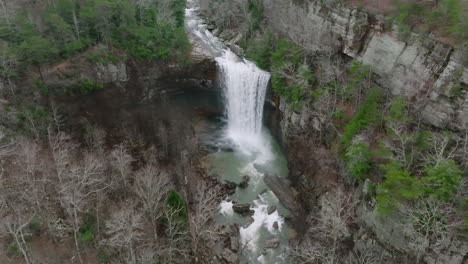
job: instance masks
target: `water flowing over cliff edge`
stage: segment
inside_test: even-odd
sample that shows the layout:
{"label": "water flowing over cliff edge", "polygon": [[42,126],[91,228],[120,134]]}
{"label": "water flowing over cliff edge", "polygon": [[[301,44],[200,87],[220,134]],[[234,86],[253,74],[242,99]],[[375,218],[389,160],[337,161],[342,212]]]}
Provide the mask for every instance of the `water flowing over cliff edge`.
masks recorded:
{"label": "water flowing over cliff edge", "polygon": [[[270,76],[268,72],[261,70],[253,63],[236,55],[212,34],[196,13],[197,9],[193,2],[189,2],[189,7],[186,11],[186,27],[192,39],[196,48],[208,51],[207,55],[216,59],[219,71],[218,81],[222,90],[225,107],[225,119],[219,136],[215,141],[209,143],[217,146],[219,150],[209,155],[211,167],[210,172],[221,180],[238,184],[244,179],[248,179],[248,185],[242,187],[238,186],[233,194],[220,205],[220,214],[218,221],[228,224],[238,224],[240,228],[240,241],[241,249],[238,253],[240,259],[247,260],[251,263],[287,263],[286,252],[290,230],[285,224],[284,216],[288,215],[288,210],[283,207],[275,195],[264,182],[264,176],[269,175],[286,177],[288,172],[285,158],[278,145],[268,131],[262,124],[264,102]],[[246,210],[244,215],[233,210],[233,206],[243,206]]]}

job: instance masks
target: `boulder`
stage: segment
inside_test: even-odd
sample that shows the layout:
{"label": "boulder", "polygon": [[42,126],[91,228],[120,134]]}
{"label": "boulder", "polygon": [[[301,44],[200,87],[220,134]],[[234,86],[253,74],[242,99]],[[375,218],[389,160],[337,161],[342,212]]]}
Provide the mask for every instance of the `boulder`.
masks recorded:
{"label": "boulder", "polygon": [[224,29],[219,35],[220,38],[227,40],[234,38],[236,33],[233,30],[229,29]]}
{"label": "boulder", "polygon": [[126,82],[129,80],[129,76],[127,75],[127,71],[126,64],[123,62],[112,63],[108,62],[110,63],[98,63],[96,66],[97,82],[102,83],[111,83]]}
{"label": "boulder", "polygon": [[231,49],[231,51],[237,55],[237,56],[241,57],[245,56],[243,55],[245,54],[243,49],[237,45],[235,44],[230,44],[226,45]]}
{"label": "boulder", "polygon": [[279,230],[279,225],[277,221],[276,220],[273,224],[273,228],[277,230],[278,228]]}
{"label": "boulder", "polygon": [[229,190],[233,190],[237,188],[237,184],[233,182],[229,181],[225,181],[226,183],[224,184],[225,188]]}
{"label": "boulder", "polygon": [[243,228],[246,228],[251,225],[254,221],[253,217],[249,216],[247,217],[247,221],[243,226]]}
{"label": "boulder", "polygon": [[229,45],[237,44],[242,38],[243,37],[242,33],[239,33],[235,36],[237,37],[235,37],[229,41]]}
{"label": "boulder", "polygon": [[242,178],[242,180],[239,184],[239,186],[238,184],[239,188],[243,188],[243,189],[247,187],[250,180],[250,177],[248,175],[244,175]]}
{"label": "boulder", "polygon": [[230,249],[234,252],[238,252],[239,250],[239,241],[238,237],[233,235],[234,236],[230,236]]}
{"label": "boulder", "polygon": [[444,128],[448,125],[450,120],[450,116],[453,116],[454,112],[452,108],[449,103],[442,104],[441,102],[437,102],[437,103],[428,104],[423,110],[421,114],[425,121],[426,121],[432,125],[437,127],[440,128]]}
{"label": "boulder", "polygon": [[250,204],[234,204],[232,207],[233,211],[242,215],[247,215],[251,213],[250,206]]}
{"label": "boulder", "polygon": [[237,254],[230,250],[231,249],[225,248],[224,249],[222,253],[222,258],[225,262],[230,264],[232,263],[236,263],[238,262],[238,258]]}
{"label": "boulder", "polygon": [[277,210],[276,206],[272,205],[269,205],[267,209],[268,216],[269,215],[270,215],[275,211]]}
{"label": "boulder", "polygon": [[276,176],[268,176],[268,175],[264,177],[264,179],[265,183],[269,186],[272,191],[282,204],[293,213],[298,211],[300,207],[294,198],[294,194],[287,180]]}
{"label": "boulder", "polygon": [[225,152],[234,152],[234,149],[230,147],[224,147],[220,149],[222,150],[220,151]]}
{"label": "boulder", "polygon": [[265,241],[265,248],[277,248],[279,244],[279,239],[275,237],[276,238],[272,238]]}

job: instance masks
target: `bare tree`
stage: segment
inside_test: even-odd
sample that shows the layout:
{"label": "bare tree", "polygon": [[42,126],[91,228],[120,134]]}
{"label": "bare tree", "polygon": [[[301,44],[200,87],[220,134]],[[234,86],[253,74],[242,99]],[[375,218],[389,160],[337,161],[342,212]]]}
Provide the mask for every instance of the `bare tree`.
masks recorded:
{"label": "bare tree", "polygon": [[66,172],[68,168],[71,163],[73,152],[76,149],[77,145],[72,142],[70,136],[62,132],[54,133],[49,127],[48,137],[49,135],[49,146],[52,152],[52,156],[54,161],[54,165],[57,176],[60,183],[63,183]]}
{"label": "bare tree", "polygon": [[28,109],[26,109],[23,113],[24,118],[26,119],[29,124],[29,128],[34,135],[36,140],[39,140],[41,136],[41,132],[44,124],[43,121],[36,119],[33,112]]}
{"label": "bare tree", "polygon": [[337,248],[335,247],[317,242],[315,242],[311,236],[307,237],[299,244],[292,245],[289,252],[292,259],[294,263],[301,264],[319,263],[328,264],[338,264],[342,263],[342,259],[340,257],[337,252]]}
{"label": "bare tree", "polygon": [[[12,80],[17,71],[17,70],[19,63],[17,58],[13,56],[8,48],[7,44],[3,44],[2,46],[0,42],[1,53],[0,54],[0,78],[4,79],[6,82],[6,84],[9,88],[12,95],[15,96],[15,84]],[[2,4],[4,0],[0,0],[0,4]]]}
{"label": "bare tree", "polygon": [[167,173],[158,169],[153,165],[149,165],[136,173],[133,189],[139,200],[143,205],[143,209],[150,219],[153,227],[154,239],[158,239],[157,221],[162,214],[163,216],[163,210],[162,206],[170,186],[169,177]]}
{"label": "bare tree", "polygon": [[191,208],[189,215],[189,231],[191,242],[192,252],[194,256],[201,256],[200,249],[206,249],[209,240],[215,241],[218,233],[216,231],[217,224],[214,220],[214,217],[217,212],[221,194],[221,192],[218,186],[210,186],[206,181],[199,181],[196,192],[195,203]]}
{"label": "bare tree", "polygon": [[318,220],[317,228],[321,229],[321,232],[327,236],[331,237],[335,239],[341,238],[349,235],[348,232],[349,232],[347,227],[351,222],[353,220],[355,203],[350,199],[352,198],[350,194],[345,194],[342,190],[336,189],[335,191],[331,191],[327,193],[322,196],[320,202],[321,206],[320,217],[316,220]]}
{"label": "bare tree", "polygon": [[160,254],[160,248],[156,247],[143,247],[138,250],[137,255],[137,259],[138,263],[144,264],[148,264],[161,263],[162,261]]}
{"label": "bare tree", "polygon": [[80,262],[83,262],[80,251],[78,235],[80,224],[81,214],[86,207],[91,195],[102,191],[108,187],[103,176],[104,162],[98,157],[90,154],[86,154],[81,164],[73,164],[66,172],[63,181],[59,184],[60,202],[70,218],[72,223],[75,245]]}
{"label": "bare tree", "polygon": [[405,123],[398,120],[387,120],[387,127],[391,132],[395,139],[387,144],[386,145],[394,154],[395,159],[405,168],[408,169],[413,165],[414,160],[414,145],[413,147],[414,136],[407,132],[406,125]]}
{"label": "bare tree", "polygon": [[453,138],[450,134],[446,133],[437,133],[435,132],[431,134],[430,143],[431,148],[424,154],[423,163],[426,165],[430,165],[437,166],[443,161],[454,158],[459,145],[460,138]]}
{"label": "bare tree", "polygon": [[357,247],[357,245],[354,246],[352,258],[351,260],[353,264],[374,264],[383,263],[382,258],[382,254],[384,253],[382,249],[376,245],[376,241],[372,240],[365,240],[367,241],[363,241],[364,245]]}
{"label": "bare tree", "polygon": [[75,37],[78,39],[80,39],[80,35],[81,31],[80,24],[76,13],[76,5],[73,5],[72,14],[74,29],[75,33]]}
{"label": "bare tree", "polygon": [[11,11],[9,9],[7,5],[8,2],[4,0],[0,0],[0,5],[2,9],[2,14],[1,19],[4,19],[7,23],[8,26],[12,25],[11,24],[9,19]]}
{"label": "bare tree", "polygon": [[249,1],[239,1],[241,2],[237,5],[236,16],[237,14],[236,21],[241,21],[241,22],[237,31],[241,32],[245,35],[249,35],[253,32],[256,21],[251,12],[249,6],[252,3],[257,6],[261,5],[260,1],[256,0],[252,0],[251,2]]}
{"label": "bare tree", "polygon": [[131,124],[122,124],[122,133],[125,139],[125,144],[128,148],[132,149],[136,149],[143,148],[145,144],[145,142],[139,131],[137,127]]}
{"label": "bare tree", "polygon": [[181,210],[184,208],[175,208],[166,206],[164,215],[166,222],[165,230],[166,238],[166,243],[162,246],[161,251],[162,255],[168,263],[185,263],[188,257],[188,251],[186,247],[188,239],[188,234],[186,230],[184,221],[180,217]]}
{"label": "bare tree", "polygon": [[106,132],[102,129],[97,127],[92,127],[94,128],[85,135],[85,141],[88,148],[98,153],[104,153],[104,145],[106,136]]}
{"label": "bare tree", "polygon": [[[64,124],[65,120],[63,116],[59,113],[60,110],[56,103],[52,100],[50,101],[51,111],[51,122],[57,131],[58,132],[60,132],[62,127]],[[49,134],[51,131],[50,126],[48,129]]]}
{"label": "bare tree", "polygon": [[308,221],[311,227],[301,243],[291,247],[290,255],[295,263],[326,263],[335,264],[342,263],[343,258],[341,251],[344,246],[341,242],[351,235],[349,231],[348,226],[352,223],[354,216],[354,211],[355,203],[352,202],[351,195],[345,193],[338,188],[323,195],[320,201],[321,209],[318,217],[311,217]]}
{"label": "bare tree", "polygon": [[[1,169],[2,162],[8,157],[14,153],[14,147],[16,146],[16,142],[14,141],[10,141],[12,142],[1,144],[0,145],[0,167]],[[0,143],[2,139],[2,138],[1,134],[0,136]],[[0,132],[1,133],[1,130]]]}
{"label": "bare tree", "polygon": [[46,174],[42,172],[43,168],[43,163],[39,153],[41,150],[40,146],[33,141],[22,138],[17,145],[16,156],[16,164],[20,167],[24,174],[16,179],[21,186],[23,197],[27,200],[35,204],[37,208],[39,208],[45,194]]}
{"label": "bare tree", "polygon": [[116,248],[121,251],[127,254],[131,263],[136,263],[136,259],[135,248],[137,242],[141,240],[142,236],[143,222],[143,218],[142,214],[134,209],[134,205],[130,204],[131,205],[123,206],[121,210],[114,213],[108,221],[106,221],[106,234],[110,237],[103,242],[112,248]]}
{"label": "bare tree", "polygon": [[30,234],[27,233],[27,227],[30,222],[34,216],[33,214],[25,214],[25,212],[19,212],[15,210],[13,213],[1,219],[0,236],[5,235],[10,235],[14,240],[15,244],[21,253],[24,259],[27,264],[32,263],[31,257],[29,253],[30,250],[26,241],[26,239]]}
{"label": "bare tree", "polygon": [[462,147],[458,150],[462,153],[459,155],[462,162],[463,168],[468,168],[468,128],[465,128],[461,137]]}
{"label": "bare tree", "polygon": [[24,202],[21,199],[21,195],[18,195],[14,189],[5,185],[5,181],[2,168],[0,172],[0,237],[9,236],[13,238],[14,242],[27,264],[32,263],[31,257],[29,253],[30,250],[26,242],[26,238],[30,235],[27,230],[27,227],[34,215],[26,206]]}
{"label": "bare tree", "polygon": [[426,252],[427,248],[441,248],[446,249],[449,247],[457,233],[457,229],[463,225],[463,220],[457,216],[455,209],[452,205],[444,203],[435,199],[428,199],[424,198],[417,201],[412,205],[401,205],[399,210],[406,219],[402,225],[402,228],[409,229],[408,234],[412,234],[415,248],[418,250],[417,258],[418,262]]}
{"label": "bare tree", "polygon": [[41,165],[41,161],[38,154],[41,149],[38,144],[33,141],[28,140],[24,138],[18,142],[18,148],[18,152],[17,150],[18,159],[17,163],[27,175],[34,175],[39,169]]}
{"label": "bare tree", "polygon": [[131,162],[135,160],[132,157],[129,153],[124,143],[122,143],[114,147],[111,153],[111,163],[112,165],[118,172],[124,187],[127,187],[128,183],[128,178],[130,174],[131,170]]}

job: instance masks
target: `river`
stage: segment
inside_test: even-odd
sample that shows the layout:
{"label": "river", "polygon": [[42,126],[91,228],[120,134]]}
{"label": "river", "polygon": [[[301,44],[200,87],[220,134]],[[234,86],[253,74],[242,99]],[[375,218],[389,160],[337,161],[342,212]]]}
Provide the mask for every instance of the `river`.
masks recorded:
{"label": "river", "polygon": [[[228,224],[238,224],[240,228],[240,249],[238,253],[240,259],[245,260],[249,263],[288,263],[287,257],[288,239],[292,231],[287,225],[284,217],[290,214],[281,204],[263,180],[265,174],[287,177],[288,172],[286,159],[279,146],[269,131],[263,124],[263,111],[266,92],[270,77],[269,73],[260,69],[252,62],[237,56],[209,31],[203,21],[197,14],[196,2],[189,0],[186,12],[186,28],[189,34],[197,38],[197,42],[215,58],[218,66],[219,84],[222,89],[225,118],[218,130],[215,137],[211,137],[213,142],[208,142],[217,150],[208,155],[209,165],[209,174],[218,176],[221,181],[241,182],[244,176],[248,176],[251,180],[246,188],[236,188],[236,192],[220,204],[218,222]],[[233,211],[232,207],[234,203],[241,204],[251,204],[252,216],[243,216]],[[268,240],[274,246],[265,248]]]}

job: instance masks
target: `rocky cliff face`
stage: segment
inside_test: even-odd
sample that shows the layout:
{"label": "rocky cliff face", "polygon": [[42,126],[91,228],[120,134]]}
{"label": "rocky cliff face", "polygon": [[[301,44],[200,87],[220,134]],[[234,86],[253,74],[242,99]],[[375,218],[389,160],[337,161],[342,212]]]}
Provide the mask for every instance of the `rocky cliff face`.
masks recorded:
{"label": "rocky cliff face", "polygon": [[[428,125],[437,129],[464,130],[468,128],[468,76],[466,47],[456,48],[430,38],[413,34],[405,41],[398,39],[397,28],[387,28],[382,17],[378,17],[358,8],[340,5],[324,5],[322,1],[262,0],[267,27],[275,34],[289,39],[302,47],[311,54],[325,55],[325,57],[339,56],[345,60],[357,60],[371,67],[373,81],[394,96],[405,96],[410,104],[412,114]],[[318,205],[323,193],[349,180],[345,166],[331,145],[327,144],[327,139],[335,137],[337,130],[328,118],[317,112],[316,102],[307,102],[298,108],[292,107],[283,97],[276,100],[271,96],[267,109],[276,108],[278,113],[271,111],[272,129],[287,150],[290,176],[295,188],[300,191],[300,198],[305,206],[313,210],[327,210]],[[351,234],[354,250],[359,250],[359,246],[377,243],[379,250],[387,260],[380,263],[401,263],[405,255],[410,259],[416,256],[422,240],[413,230],[403,228],[404,224],[399,216],[379,217],[375,210],[375,200],[366,198],[369,185],[354,186],[348,184],[358,207],[357,214],[359,229]],[[446,251],[436,246],[431,247],[431,253],[421,257],[425,263],[465,263],[468,252],[468,245],[461,241],[453,241]],[[207,0],[202,0],[208,17],[215,16],[212,6],[223,5]],[[221,37],[227,41],[234,39],[237,34],[232,28],[218,32]],[[343,67],[334,70],[338,72],[347,70]]]}
{"label": "rocky cliff face", "polygon": [[[396,96],[404,96],[409,100],[413,115],[421,117],[428,125],[443,129],[464,130],[468,128],[468,74],[466,49],[456,49],[446,44],[414,34],[406,42],[398,39],[396,29],[386,29],[382,20],[354,7],[338,6],[329,9],[315,1],[309,1],[309,5],[300,6],[290,1],[263,0],[267,22],[274,32],[287,37],[310,52],[333,54],[340,54],[348,58],[358,60],[372,68],[374,82]],[[321,140],[337,131],[327,125],[327,121],[317,114],[312,103],[304,105],[298,109],[293,108],[282,99],[279,103],[281,118],[277,125],[278,135],[288,150],[288,159],[291,178],[301,192],[302,199],[310,209],[319,199],[320,194],[338,179],[345,179],[347,173],[341,161],[329,146],[324,146]],[[363,195],[364,185],[353,190],[356,201],[360,201],[357,216],[362,228],[371,231],[373,237],[389,251],[395,261],[402,259],[400,254],[416,255],[418,243],[422,243],[416,234],[410,230],[403,229],[404,224],[398,216],[378,217],[373,205],[369,205]],[[433,252],[422,257],[425,263],[465,263],[468,252],[468,244],[455,240],[447,252],[438,248],[432,248]],[[361,230],[353,235],[355,247],[371,242],[370,237],[360,238]]]}
{"label": "rocky cliff face", "polygon": [[426,122],[439,128],[464,129],[468,128],[468,75],[466,47],[456,49],[446,44],[421,36],[414,34],[406,41],[399,40],[395,29],[386,29],[382,18],[375,17],[364,11],[353,7],[339,6],[328,8],[317,1],[310,1],[306,4],[300,6],[291,1],[263,0],[267,21],[271,28],[278,33],[286,36],[309,51],[313,52],[340,53],[370,66],[375,74],[374,79],[378,84],[387,89],[394,95],[402,95],[407,97],[412,104],[413,111],[420,114]]}
{"label": "rocky cliff face", "polygon": [[164,93],[168,95],[182,93],[189,90],[215,90],[214,82],[216,78],[216,65],[213,59],[200,55],[198,52],[194,51],[192,55],[192,60],[184,64],[180,63],[176,63],[154,62],[150,63],[133,61],[107,62],[90,62],[84,54],[77,57],[69,61],[62,62],[49,68],[44,75],[44,81],[46,85],[53,87],[57,87],[76,84],[80,80],[84,79],[108,86],[120,87],[129,96],[137,97],[138,101],[154,99]]}

